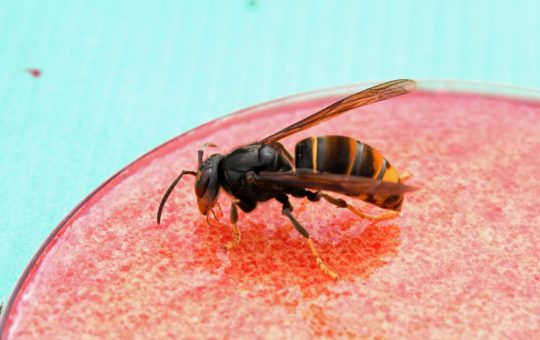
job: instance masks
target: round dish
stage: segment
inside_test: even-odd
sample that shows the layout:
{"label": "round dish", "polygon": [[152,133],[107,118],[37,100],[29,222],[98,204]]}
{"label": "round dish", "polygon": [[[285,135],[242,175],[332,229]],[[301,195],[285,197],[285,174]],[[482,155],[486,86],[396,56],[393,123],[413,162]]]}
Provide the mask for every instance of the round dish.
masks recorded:
{"label": "round dish", "polygon": [[503,87],[448,82],[424,82],[415,93],[356,110],[282,141],[290,151],[296,142],[309,135],[338,134],[352,136],[379,149],[397,169],[414,174],[411,182],[423,189],[406,196],[402,215],[394,220],[372,223],[325,203],[292,200],[296,216],[311,233],[324,260],[344,278],[335,283],[320,272],[301,236],[295,231],[274,201],[260,206],[251,214],[240,214],[241,245],[230,253],[221,247],[232,237],[228,217],[228,197],[221,195],[224,218],[209,225],[197,210],[191,177],[180,182],[167,203],[161,225],[155,224],[156,209],[166,188],[181,169],[195,169],[197,149],[206,141],[218,144],[217,152],[225,153],[235,147],[259,139],[365,86],[354,86],[299,95],[255,106],[189,131],[155,149],[133,162],[94,191],[59,224],[26,269],[1,316],[0,332],[1,338],[102,336],[128,338],[141,334],[154,338],[183,337],[283,337],[344,336],[437,338],[494,336],[530,338],[540,330],[540,264],[540,211],[537,203],[540,181],[535,175],[540,168],[540,103],[538,93]]}

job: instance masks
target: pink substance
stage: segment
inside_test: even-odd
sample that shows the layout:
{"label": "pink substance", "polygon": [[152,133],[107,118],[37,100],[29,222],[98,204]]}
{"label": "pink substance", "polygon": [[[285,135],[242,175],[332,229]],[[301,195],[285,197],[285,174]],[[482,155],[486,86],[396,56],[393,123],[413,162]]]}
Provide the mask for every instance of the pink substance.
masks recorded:
{"label": "pink substance", "polygon": [[[532,338],[540,336],[540,177],[540,103],[477,95],[419,92],[355,111],[283,141],[291,151],[302,137],[317,134],[341,134],[355,137],[381,150],[394,166],[415,176],[409,183],[424,187],[406,198],[401,218],[375,224],[355,217],[351,213],[322,202],[292,201],[297,218],[311,233],[324,260],[344,278],[341,282],[334,282],[320,272],[301,236],[280,213],[280,206],[274,202],[260,205],[253,214],[240,214],[241,245],[230,253],[221,248],[232,237],[228,219],[230,197],[221,195],[224,218],[209,227],[196,208],[192,176],[179,184],[167,203],[161,226],[156,225],[155,216],[161,196],[181,169],[195,169],[197,149],[206,141],[219,144],[218,152],[226,152],[239,145],[264,137],[334,101],[336,97],[302,102],[280,102],[205,125],[166,144],[132,164],[81,206],[52,239],[22,284],[5,321],[2,336],[39,338],[92,336],[130,339],[138,334],[153,338],[244,337],[284,337],[309,338],[314,336],[408,338]],[[379,212],[359,201],[355,204],[373,212]]]}

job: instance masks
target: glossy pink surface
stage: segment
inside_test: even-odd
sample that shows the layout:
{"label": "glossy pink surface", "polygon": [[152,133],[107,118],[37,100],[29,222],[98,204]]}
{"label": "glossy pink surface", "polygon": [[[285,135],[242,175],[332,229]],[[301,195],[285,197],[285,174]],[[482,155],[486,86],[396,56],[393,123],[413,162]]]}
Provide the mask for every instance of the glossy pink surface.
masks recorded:
{"label": "glossy pink surface", "polygon": [[[181,169],[195,169],[197,149],[205,142],[215,142],[224,153],[239,145],[259,139],[337,99],[330,98],[301,102],[281,102],[214,122],[178,138],[138,160],[102,188],[74,213],[51,241],[26,278],[10,310],[2,335],[8,337],[76,337],[85,336],[127,338],[142,335],[152,338],[183,337],[269,337],[358,336],[394,338],[461,338],[482,337],[531,338],[540,335],[540,210],[537,197],[540,192],[540,104],[491,96],[420,92],[354,111],[283,141],[291,151],[296,141],[308,135],[341,134],[355,137],[381,150],[393,165],[414,175],[411,182],[424,188],[407,196],[401,218],[374,224],[328,204],[292,199],[297,218],[310,231],[322,256],[344,279],[336,284],[320,272],[302,238],[280,213],[280,206],[273,202],[259,206],[253,214],[240,214],[241,246],[229,253],[221,247],[231,238],[228,216],[229,196],[221,195],[224,218],[208,227],[205,219],[198,214],[191,177],[180,183],[168,201],[160,227],[155,222],[155,214],[162,194]],[[376,212],[360,201],[357,205]]]}

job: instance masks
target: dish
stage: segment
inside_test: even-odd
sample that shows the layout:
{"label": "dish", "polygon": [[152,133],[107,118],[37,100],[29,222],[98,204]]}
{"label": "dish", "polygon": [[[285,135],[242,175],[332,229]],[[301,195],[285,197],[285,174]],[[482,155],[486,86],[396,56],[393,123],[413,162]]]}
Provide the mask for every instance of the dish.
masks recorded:
{"label": "dish", "polygon": [[322,202],[292,201],[299,220],[309,229],[324,260],[344,278],[336,284],[320,272],[300,237],[281,214],[279,204],[271,203],[258,207],[255,213],[240,215],[241,245],[230,253],[221,248],[231,238],[227,199],[223,194],[220,200],[225,217],[209,227],[197,211],[192,178],[180,183],[168,200],[161,226],[156,225],[155,214],[163,192],[182,169],[195,169],[197,149],[205,142],[215,142],[220,153],[267,135],[364,86],[354,86],[295,96],[259,105],[203,125],[160,146],[130,164],[93,192],[60,223],[24,272],[3,314],[0,330],[3,339],[19,336],[43,337],[88,335],[131,337],[139,333],[156,337],[243,336],[333,336],[436,337],[493,335],[531,337],[538,329],[539,300],[534,298],[540,287],[540,234],[540,211],[536,202],[540,181],[533,176],[539,169],[540,95],[505,87],[445,82],[424,82],[416,93],[386,101],[350,113],[283,140],[290,151],[296,142],[309,135],[336,134],[349,135],[380,149],[393,165],[414,175],[412,183],[424,188],[406,197],[401,218],[372,224]]}

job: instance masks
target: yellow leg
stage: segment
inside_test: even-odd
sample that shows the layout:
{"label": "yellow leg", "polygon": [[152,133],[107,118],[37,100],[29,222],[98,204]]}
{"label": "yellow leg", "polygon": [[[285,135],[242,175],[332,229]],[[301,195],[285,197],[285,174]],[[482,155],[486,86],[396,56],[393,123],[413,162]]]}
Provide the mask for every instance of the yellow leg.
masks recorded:
{"label": "yellow leg", "polygon": [[240,233],[236,223],[233,223],[232,226],[233,236],[233,240],[228,242],[225,246],[228,250],[231,250],[239,246],[240,242]]}
{"label": "yellow leg", "polygon": [[339,275],[330,269],[324,262],[316,249],[308,232],[296,219],[292,214],[292,207],[287,196],[283,195],[276,198],[279,202],[283,204],[282,213],[283,215],[287,216],[295,228],[306,240],[311,252],[314,257],[317,264],[323,273],[335,280],[339,280]]}
{"label": "yellow leg", "polygon": [[233,236],[233,240],[228,242],[225,246],[226,249],[231,250],[238,246],[240,243],[240,234],[239,230],[237,226],[238,216],[237,208],[235,202],[232,202],[230,214],[230,218],[232,226]]}
{"label": "yellow leg", "polygon": [[369,215],[363,212],[357,208],[347,203],[347,209],[348,209],[352,212],[360,217],[371,220],[376,221],[380,221],[387,220],[395,218],[399,215],[399,212],[395,211],[391,211],[383,213],[376,215]]}
{"label": "yellow leg", "polygon": [[391,211],[379,214],[380,215],[370,215],[363,212],[359,209],[351,205],[344,200],[340,198],[336,198],[329,195],[325,193],[321,193],[319,197],[322,197],[329,202],[341,208],[346,208],[348,209],[359,217],[375,221],[379,221],[392,219],[398,216],[399,212],[395,211]]}
{"label": "yellow leg", "polygon": [[408,172],[406,171],[404,172],[400,175],[400,181],[403,182],[407,180],[413,176]]}
{"label": "yellow leg", "polygon": [[340,278],[338,274],[330,269],[329,268],[324,262],[321,258],[313,243],[311,238],[309,237],[308,236],[307,241],[308,245],[314,257],[317,264],[322,272],[327,275],[331,278],[335,280],[339,280]]}

